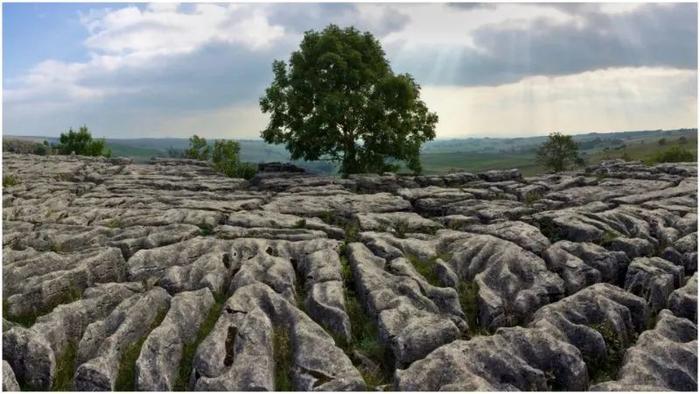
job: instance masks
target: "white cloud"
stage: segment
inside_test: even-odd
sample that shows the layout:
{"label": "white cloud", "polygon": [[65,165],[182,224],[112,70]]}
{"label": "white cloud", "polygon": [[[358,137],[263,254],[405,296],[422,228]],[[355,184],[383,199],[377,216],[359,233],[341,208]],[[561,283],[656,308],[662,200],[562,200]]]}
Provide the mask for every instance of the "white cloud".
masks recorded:
{"label": "white cloud", "polygon": [[437,132],[439,137],[461,137],[470,135],[487,136],[519,136],[560,131],[567,133],[602,131],[638,130],[697,126],[697,71],[654,68],[634,68],[630,69],[609,69],[558,77],[530,77],[515,83],[493,87],[424,86],[422,96],[431,110],[436,111],[440,118]]}

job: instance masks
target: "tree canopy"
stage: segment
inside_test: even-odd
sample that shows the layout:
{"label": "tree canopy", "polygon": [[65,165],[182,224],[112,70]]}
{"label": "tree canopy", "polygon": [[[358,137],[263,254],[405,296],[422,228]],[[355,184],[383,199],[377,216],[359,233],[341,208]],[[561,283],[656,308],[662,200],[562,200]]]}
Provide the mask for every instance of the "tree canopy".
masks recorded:
{"label": "tree canopy", "polygon": [[206,161],[209,159],[210,149],[205,138],[200,137],[195,134],[189,140],[189,147],[185,151],[185,157],[192,159]]}
{"label": "tree canopy", "polygon": [[537,149],[537,162],[546,168],[556,172],[564,171],[578,165],[583,165],[583,160],[578,153],[578,147],[571,136],[566,135],[556,132],[549,135],[548,140]]}
{"label": "tree canopy", "polygon": [[292,53],[288,64],[278,60],[273,62],[274,80],[260,100],[261,111],[271,114],[269,124],[260,134],[267,143],[285,144],[293,159],[315,160],[328,159],[341,162],[341,173],[346,174],[368,172],[382,172],[392,168],[390,160],[404,161],[413,172],[421,171],[419,155],[421,144],[436,137],[434,128],[438,118],[435,113],[430,112],[420,97],[420,87],[409,74],[394,74],[378,41],[368,32],[362,33],[354,28],[342,28],[330,25],[320,32],[311,31],[306,32],[298,50]]}
{"label": "tree canopy", "polygon": [[106,148],[106,143],[104,139],[93,139],[90,132],[86,126],[82,126],[76,133],[71,127],[67,133],[61,133],[59,140],[59,144],[55,146],[59,153],[67,155],[73,153],[86,156],[111,156],[111,151]]}

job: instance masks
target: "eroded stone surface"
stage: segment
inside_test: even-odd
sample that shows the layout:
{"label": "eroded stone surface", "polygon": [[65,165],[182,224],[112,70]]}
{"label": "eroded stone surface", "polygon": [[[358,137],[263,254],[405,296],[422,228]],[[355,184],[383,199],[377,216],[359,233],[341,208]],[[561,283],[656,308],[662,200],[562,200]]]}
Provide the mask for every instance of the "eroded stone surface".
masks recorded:
{"label": "eroded stone surface", "polygon": [[[271,166],[250,181],[223,177],[204,162],[163,158],[140,164],[122,159],[7,154],[3,156],[3,173],[16,176],[20,183],[3,191],[3,385],[40,390],[56,388],[95,389],[174,389],[201,390],[362,390],[366,389],[433,390],[588,390],[693,389],[698,355],[689,350],[698,336],[691,321],[697,321],[697,164],[681,163],[647,166],[637,162],[609,161],[578,172],[525,177],[515,170],[417,176],[357,174],[346,179],[302,173],[285,166]],[[608,368],[620,372],[595,387]]]}

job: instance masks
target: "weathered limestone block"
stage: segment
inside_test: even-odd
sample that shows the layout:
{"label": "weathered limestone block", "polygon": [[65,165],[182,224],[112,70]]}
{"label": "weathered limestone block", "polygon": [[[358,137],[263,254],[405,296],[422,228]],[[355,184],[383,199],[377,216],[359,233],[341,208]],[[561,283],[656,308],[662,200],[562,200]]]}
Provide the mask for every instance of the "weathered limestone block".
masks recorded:
{"label": "weathered limestone block", "polygon": [[77,361],[79,365],[74,377],[74,389],[81,391],[114,391],[121,358],[126,350],[148,334],[152,328],[166,312],[169,306],[171,297],[161,287],[156,287],[143,294],[139,294],[129,297],[115,308],[106,319],[95,322],[89,325],[78,347]]}
{"label": "weathered limestone block", "polygon": [[594,391],[635,391],[642,385],[646,391],[697,391],[697,348],[697,326],[687,319],[675,317],[669,310],[662,310],[659,315],[655,328],[644,332],[640,335],[635,345],[626,351],[622,367],[618,374],[618,380],[601,383],[590,388]]}
{"label": "weathered limestone block", "polygon": [[110,313],[115,306],[125,299],[144,290],[139,283],[126,282],[99,284],[84,291],[82,299],[71,303],[57,306],[50,314],[39,317],[34,325],[29,329],[19,326],[12,328],[3,333],[3,353],[6,360],[10,362],[19,379],[30,388],[37,390],[49,390],[53,383],[56,371],[56,362],[67,352],[69,347],[76,347],[88,325],[97,320],[102,319]]}
{"label": "weathered limestone block", "polygon": [[532,391],[571,390],[586,390],[588,383],[588,374],[580,353],[575,347],[550,334],[545,330],[518,328],[499,328],[493,336],[478,336],[468,341],[458,340],[438,348],[426,357],[413,363],[408,369],[396,371],[394,389],[404,391],[510,391],[515,390]]}
{"label": "weathered limestone block", "polygon": [[457,339],[467,328],[463,313],[459,305],[456,290],[449,288],[441,288],[430,286],[405,258],[398,258],[388,262],[384,259],[376,256],[361,243],[353,243],[348,246],[350,263],[357,292],[367,311],[377,319],[381,340],[391,348],[398,366],[407,365],[414,361],[423,357],[439,346]]}
{"label": "weathered limestone block", "polygon": [[696,272],[687,282],[684,286],[672,292],[668,299],[668,308],[677,316],[689,319],[696,323],[697,323],[698,289],[697,285],[698,279],[698,275]]}
{"label": "weathered limestone block", "polygon": [[[363,379],[344,352],[336,346],[331,336],[305,314],[268,286],[260,283],[254,283],[237,289],[224,307],[223,311],[212,332],[199,346],[193,364],[196,390],[250,390],[255,388],[273,390],[275,368],[280,368],[286,354],[290,356],[291,363],[290,372],[295,390],[360,390],[365,388]],[[285,347],[275,349],[275,343]]]}
{"label": "weathered limestone block", "polygon": [[668,298],[673,291],[682,285],[684,278],[683,268],[675,265],[668,261],[658,257],[646,258],[641,257],[633,260],[630,264],[627,273],[624,286],[627,291],[646,299],[652,312],[658,311],[666,307]]}
{"label": "weathered limestone block", "polygon": [[20,387],[15,377],[15,375],[10,365],[7,361],[3,360],[2,365],[2,374],[3,376],[2,391],[6,392],[11,391],[20,391]]}
{"label": "weathered limestone block", "polygon": [[445,264],[463,281],[475,281],[478,286],[478,312],[480,325],[490,329],[522,323],[536,310],[541,306],[561,298],[564,294],[564,281],[554,273],[548,270],[544,261],[536,255],[519,247],[516,244],[488,235],[443,231],[438,234],[440,238],[439,250],[447,252],[452,256]]}
{"label": "weathered limestone block", "polygon": [[541,308],[533,315],[528,326],[547,330],[562,340],[571,344],[580,350],[584,359],[588,364],[604,362],[608,356],[608,347],[612,346],[612,342],[628,345],[632,343],[636,334],[644,330],[649,313],[645,300],[613,285],[600,283],[592,285],[570,296]]}
{"label": "weathered limestone block", "polygon": [[176,383],[185,345],[193,342],[196,338],[199,327],[203,323],[214,303],[214,299],[209,289],[205,288],[196,291],[179,293],[171,298],[171,306],[161,324],[149,334],[143,345],[135,366],[136,388],[143,391],[172,391]]}
{"label": "weathered limestone block", "polygon": [[584,242],[558,241],[543,253],[543,257],[549,269],[558,274],[564,280],[567,294],[572,294],[592,284],[601,282],[622,283],[630,260],[624,252],[610,251],[596,244]]}

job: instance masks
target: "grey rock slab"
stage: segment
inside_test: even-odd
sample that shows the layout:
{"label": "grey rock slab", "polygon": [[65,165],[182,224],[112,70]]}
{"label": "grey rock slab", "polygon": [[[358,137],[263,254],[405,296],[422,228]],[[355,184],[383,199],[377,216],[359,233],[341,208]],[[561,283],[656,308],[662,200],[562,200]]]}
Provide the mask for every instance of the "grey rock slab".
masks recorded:
{"label": "grey rock slab", "polygon": [[446,231],[439,232],[440,242],[438,249],[444,253],[448,253],[451,257],[446,263],[461,281],[475,281],[478,286],[478,310],[480,326],[492,329],[523,323],[537,308],[563,297],[565,290],[563,280],[553,272],[549,271],[544,261],[533,253],[525,250],[513,243],[490,235]]}
{"label": "grey rock slab", "polygon": [[207,316],[215,301],[209,289],[205,288],[196,291],[180,293],[172,297],[169,310],[161,324],[150,333],[144,343],[135,365],[135,388],[141,391],[172,391],[175,385],[183,355],[185,345],[192,343],[197,337],[198,329]]}
{"label": "grey rock slab", "polygon": [[697,324],[698,288],[698,275],[696,272],[686,283],[684,286],[672,292],[668,299],[668,308],[677,316],[689,319]]}
{"label": "grey rock slab", "polygon": [[56,372],[56,362],[63,357],[70,346],[77,347],[80,340],[89,324],[107,316],[117,304],[127,298],[143,291],[141,284],[127,282],[99,284],[86,290],[83,294],[83,298],[71,303],[58,306],[49,314],[39,317],[34,325],[29,329],[17,326],[3,333],[3,352],[5,359],[11,363],[19,378],[23,382],[29,387],[36,390],[47,390],[51,388]]}
{"label": "grey rock slab", "polygon": [[128,298],[117,306],[105,319],[90,324],[80,342],[78,349],[77,361],[79,365],[74,376],[74,388],[79,391],[114,391],[121,359],[127,349],[142,338],[148,335],[153,325],[158,323],[158,319],[167,311],[171,298],[161,287],[156,287],[143,294],[138,294]]}
{"label": "grey rock slab", "polygon": [[458,340],[438,348],[424,358],[415,362],[405,369],[398,369],[395,374],[394,389],[404,391],[521,391],[586,390],[588,383],[587,370],[580,353],[576,348],[550,334],[545,330],[518,328],[501,328],[492,336],[478,336],[468,341]]}
{"label": "grey rock slab", "polygon": [[363,303],[366,311],[377,319],[381,340],[391,348],[398,366],[407,365],[414,361],[423,357],[439,346],[457,339],[467,328],[463,313],[459,306],[457,293],[454,289],[431,286],[405,259],[399,258],[389,261],[374,255],[367,247],[360,243],[353,243],[348,246],[348,256],[358,296]]}
{"label": "grey rock slab", "polygon": [[594,391],[625,390],[631,391],[641,385],[650,388],[654,388],[654,391],[664,390],[681,391],[697,391],[697,348],[697,326],[687,319],[675,317],[669,310],[663,310],[659,315],[655,328],[642,333],[634,346],[628,349],[625,354],[623,364],[620,370],[616,381],[601,383],[590,388]]}
{"label": "grey rock slab", "polygon": [[673,291],[682,285],[684,278],[684,272],[683,268],[661,258],[657,257],[647,258],[641,257],[635,259],[630,263],[625,280],[624,288],[630,292],[646,299],[652,312],[656,312],[666,307],[668,298]]}
{"label": "grey rock slab", "polygon": [[10,365],[7,361],[3,360],[2,365],[2,372],[3,378],[2,387],[2,391],[6,392],[9,391],[20,391],[20,387],[15,377],[15,375]]}

